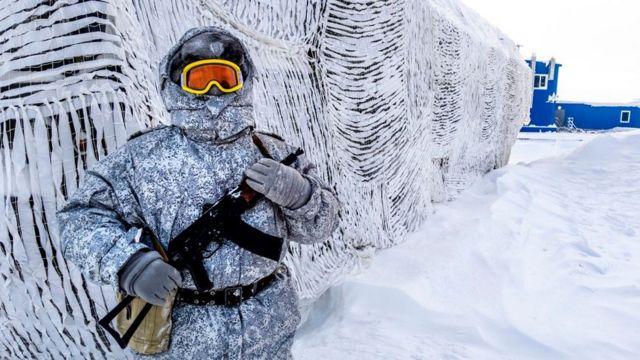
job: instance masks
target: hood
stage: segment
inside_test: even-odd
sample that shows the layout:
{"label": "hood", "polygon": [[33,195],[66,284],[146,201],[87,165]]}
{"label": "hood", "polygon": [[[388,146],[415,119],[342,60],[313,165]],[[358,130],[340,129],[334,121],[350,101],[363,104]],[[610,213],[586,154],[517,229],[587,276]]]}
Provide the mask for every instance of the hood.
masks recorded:
{"label": "hood", "polygon": [[[252,100],[252,91],[254,76],[254,65],[246,48],[239,39],[227,31],[217,27],[201,27],[188,30],[162,59],[159,66],[160,88],[162,99],[170,115],[171,124],[185,130],[192,137],[209,140],[226,140],[250,126],[254,126]],[[188,63],[205,58],[226,58],[240,65],[243,76],[243,87],[235,93],[212,95],[196,95],[184,92],[176,81],[179,77],[182,67]]]}

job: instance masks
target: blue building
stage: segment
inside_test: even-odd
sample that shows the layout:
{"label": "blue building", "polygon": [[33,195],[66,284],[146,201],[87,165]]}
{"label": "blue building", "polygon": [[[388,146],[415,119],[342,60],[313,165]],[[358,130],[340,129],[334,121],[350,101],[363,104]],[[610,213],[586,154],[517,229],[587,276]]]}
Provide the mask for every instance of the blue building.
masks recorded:
{"label": "blue building", "polygon": [[558,78],[561,65],[553,59],[547,63],[533,59],[527,61],[534,73],[534,87],[532,108],[530,112],[531,122],[522,128],[522,132],[540,132],[555,131],[559,128],[575,128],[589,130],[605,130],[620,127],[631,127],[640,128],[640,103],[614,104],[603,104],[563,101],[557,100]]}
{"label": "blue building", "polygon": [[557,116],[560,126],[570,128],[575,128],[591,130],[606,130],[618,127],[627,127],[640,128],[640,103],[630,104],[604,104],[557,101]]}
{"label": "blue building", "polygon": [[557,63],[554,58],[547,63],[538,61],[534,58],[527,61],[534,74],[533,79],[533,101],[530,113],[531,123],[523,128],[523,131],[555,131],[556,128],[555,123],[556,103],[557,95],[559,70],[562,65]]}

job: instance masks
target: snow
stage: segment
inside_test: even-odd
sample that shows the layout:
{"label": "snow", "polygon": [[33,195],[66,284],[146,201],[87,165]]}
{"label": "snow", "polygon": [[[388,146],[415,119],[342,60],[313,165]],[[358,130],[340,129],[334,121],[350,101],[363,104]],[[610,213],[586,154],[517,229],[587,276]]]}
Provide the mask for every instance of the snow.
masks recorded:
{"label": "snow", "polygon": [[566,154],[580,145],[598,135],[597,134],[589,133],[548,132],[542,133],[530,132],[532,133],[519,133],[517,142],[512,149],[510,163],[513,164],[523,161],[528,162],[552,156],[558,156]]}
{"label": "snow", "polygon": [[511,165],[488,174],[453,202],[436,206],[436,213],[403,244],[378,253],[367,271],[331,289],[322,296],[299,331],[294,347],[294,356],[300,359],[633,359],[640,354],[640,198],[640,131],[605,134],[521,134],[513,152]]}

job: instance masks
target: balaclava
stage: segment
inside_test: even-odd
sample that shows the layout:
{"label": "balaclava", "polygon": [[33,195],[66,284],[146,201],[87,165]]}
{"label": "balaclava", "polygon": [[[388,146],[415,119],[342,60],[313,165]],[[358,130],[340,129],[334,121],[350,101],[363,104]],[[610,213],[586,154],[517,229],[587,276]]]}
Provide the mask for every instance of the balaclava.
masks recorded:
{"label": "balaclava", "polygon": [[[253,126],[253,111],[251,91],[254,77],[254,67],[248,52],[240,40],[225,30],[217,27],[203,27],[190,29],[180,39],[168,52],[161,62],[159,67],[161,96],[170,115],[172,124],[183,129],[189,137],[198,140],[213,140],[217,142],[225,142],[234,140],[234,136],[249,126]],[[179,82],[181,73],[184,66],[195,61],[210,58],[219,58],[234,62],[240,67],[243,77],[243,87],[236,92],[226,94],[213,87],[207,94],[201,95],[190,94],[181,89]]]}

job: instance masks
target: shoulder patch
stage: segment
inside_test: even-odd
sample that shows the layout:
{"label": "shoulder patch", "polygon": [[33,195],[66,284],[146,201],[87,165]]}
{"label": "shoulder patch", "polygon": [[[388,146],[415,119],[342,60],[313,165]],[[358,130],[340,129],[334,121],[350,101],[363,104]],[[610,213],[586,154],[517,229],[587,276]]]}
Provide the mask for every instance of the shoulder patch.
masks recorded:
{"label": "shoulder patch", "polygon": [[134,133],[126,140],[130,141],[141,136],[161,129],[167,128],[170,126],[164,125],[160,125],[158,126],[141,130]]}

